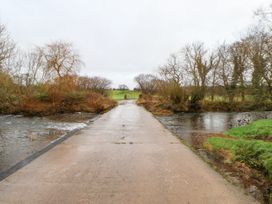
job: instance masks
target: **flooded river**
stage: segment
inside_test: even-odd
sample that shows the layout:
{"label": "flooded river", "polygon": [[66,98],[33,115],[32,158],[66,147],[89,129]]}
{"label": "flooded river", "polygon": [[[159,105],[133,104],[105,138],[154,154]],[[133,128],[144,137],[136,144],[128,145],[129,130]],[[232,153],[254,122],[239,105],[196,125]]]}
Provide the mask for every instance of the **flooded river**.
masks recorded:
{"label": "flooded river", "polygon": [[169,116],[158,117],[159,120],[170,130],[178,136],[188,144],[191,145],[194,141],[194,137],[202,133],[222,133],[230,128],[240,126],[247,124],[252,121],[260,119],[272,118],[272,114],[271,110],[266,112],[238,112],[228,113],[224,112],[218,113],[219,112],[197,113],[182,113]]}
{"label": "flooded river", "polygon": [[45,147],[51,142],[71,131],[76,129],[80,129],[86,126],[89,121],[96,116],[95,114],[79,113],[74,114],[67,114],[59,115],[51,117],[28,117],[9,115],[0,115],[0,173],[3,172],[18,162],[22,160]]}

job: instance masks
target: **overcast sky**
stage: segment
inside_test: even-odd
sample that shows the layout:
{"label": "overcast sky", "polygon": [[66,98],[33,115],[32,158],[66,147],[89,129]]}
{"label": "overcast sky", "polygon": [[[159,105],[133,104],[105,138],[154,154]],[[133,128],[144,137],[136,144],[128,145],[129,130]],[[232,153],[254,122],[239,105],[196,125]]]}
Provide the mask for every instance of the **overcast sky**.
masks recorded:
{"label": "overcast sky", "polygon": [[253,12],[258,8],[268,6],[272,0],[266,0],[0,0],[0,22],[6,24],[13,38],[22,48],[27,49],[37,45],[41,45],[56,40],[64,40],[71,41],[78,50],[85,64],[80,74],[93,76],[98,75],[106,77],[113,81],[114,87],[124,83],[132,88],[136,85],[133,81],[134,76],[140,73],[146,73],[153,72],[167,59],[168,55],[180,49],[184,44],[196,41],[202,41],[212,47],[223,41],[232,41],[238,38],[241,34],[253,21]]}

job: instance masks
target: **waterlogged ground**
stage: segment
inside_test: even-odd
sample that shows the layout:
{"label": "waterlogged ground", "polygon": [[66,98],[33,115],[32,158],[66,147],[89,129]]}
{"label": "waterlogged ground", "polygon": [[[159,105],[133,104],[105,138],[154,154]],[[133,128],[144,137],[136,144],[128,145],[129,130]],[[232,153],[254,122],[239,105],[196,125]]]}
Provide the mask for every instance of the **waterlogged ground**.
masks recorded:
{"label": "waterlogged ground", "polygon": [[49,117],[28,117],[9,115],[0,115],[0,173],[6,170],[18,162],[22,160],[45,147],[47,145],[61,136],[73,130],[78,129],[85,127],[90,120],[96,116],[95,114],[79,113],[74,114],[65,114]]}
{"label": "waterlogged ground", "polygon": [[163,124],[170,130],[182,139],[186,143],[193,146],[195,142],[197,142],[199,135],[207,133],[222,133],[231,128],[241,126],[247,124],[251,122],[259,119],[263,119],[272,118],[272,111],[267,111],[265,112],[238,112],[228,113],[224,112],[218,113],[219,112],[197,113],[185,113],[177,114],[170,116],[166,116],[158,117],[162,124]]}

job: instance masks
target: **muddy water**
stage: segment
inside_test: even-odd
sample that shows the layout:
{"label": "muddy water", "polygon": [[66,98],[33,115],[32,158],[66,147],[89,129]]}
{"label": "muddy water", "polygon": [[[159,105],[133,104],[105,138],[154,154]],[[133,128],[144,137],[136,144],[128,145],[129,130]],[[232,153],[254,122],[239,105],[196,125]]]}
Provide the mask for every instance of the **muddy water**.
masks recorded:
{"label": "muddy water", "polygon": [[256,120],[261,119],[272,118],[272,111],[266,112],[238,112],[228,113],[224,112],[218,113],[219,112],[197,113],[186,113],[176,114],[171,116],[167,116],[159,117],[158,118],[164,125],[188,144],[192,145],[196,136],[198,136],[204,133],[222,133],[230,128],[244,125]]}
{"label": "muddy water", "polygon": [[86,126],[90,119],[94,118],[97,115],[93,114],[76,113],[78,114],[71,114],[59,115],[51,117],[28,117],[9,115],[0,115],[0,173],[6,170],[18,162],[24,159],[37,151],[41,150],[43,148],[51,142],[55,140],[61,136],[73,130],[82,128]]}

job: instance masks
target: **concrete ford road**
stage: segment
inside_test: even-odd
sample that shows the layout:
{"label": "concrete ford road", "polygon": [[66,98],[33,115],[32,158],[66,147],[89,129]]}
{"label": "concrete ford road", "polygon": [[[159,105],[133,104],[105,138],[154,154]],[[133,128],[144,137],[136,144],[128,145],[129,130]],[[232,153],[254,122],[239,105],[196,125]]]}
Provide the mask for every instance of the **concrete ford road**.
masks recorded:
{"label": "concrete ford road", "polygon": [[147,111],[131,102],[126,102],[104,115],[87,128],[41,156],[0,183],[0,203],[66,203],[113,203],[120,204],[139,203],[143,204],[194,203],[245,204],[256,203],[251,197],[244,195],[240,189],[230,184],[200,159],[167,130]]}

